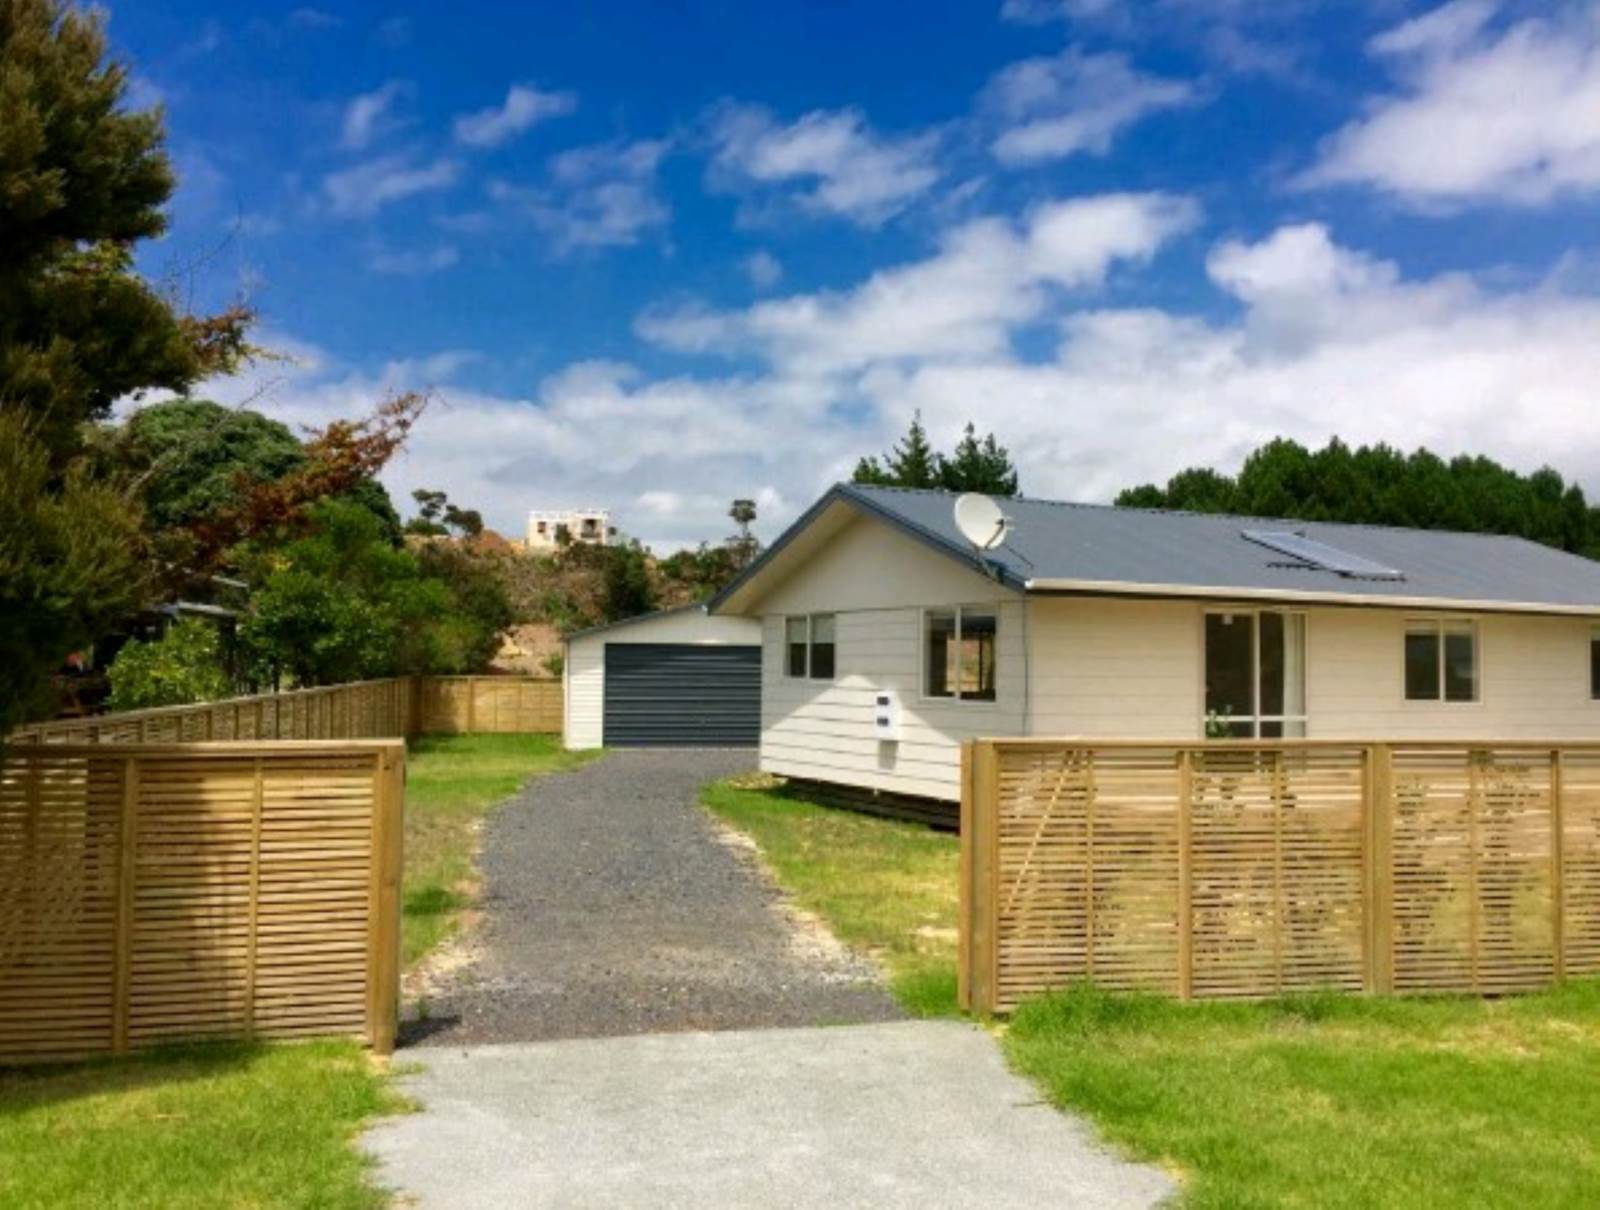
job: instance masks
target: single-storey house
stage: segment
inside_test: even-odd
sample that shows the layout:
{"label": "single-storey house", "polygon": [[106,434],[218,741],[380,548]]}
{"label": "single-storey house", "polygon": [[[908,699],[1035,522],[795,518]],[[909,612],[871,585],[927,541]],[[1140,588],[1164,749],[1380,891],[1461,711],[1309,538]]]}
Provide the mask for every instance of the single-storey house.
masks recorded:
{"label": "single-storey house", "polygon": [[1446,738],[1600,738],[1600,564],[1516,537],[1211,515],[1020,499],[999,502],[1011,525],[1004,543],[983,552],[962,536],[949,493],[844,485],[831,489],[710,605],[715,617],[759,619],[762,626],[761,769],[890,796],[959,799],[959,743],[975,736]]}
{"label": "single-storey house", "polygon": [[571,750],[607,746],[755,746],[760,723],[760,622],[735,616],[710,617],[703,605],[696,604],[649,614],[565,635],[563,664],[564,746]]}

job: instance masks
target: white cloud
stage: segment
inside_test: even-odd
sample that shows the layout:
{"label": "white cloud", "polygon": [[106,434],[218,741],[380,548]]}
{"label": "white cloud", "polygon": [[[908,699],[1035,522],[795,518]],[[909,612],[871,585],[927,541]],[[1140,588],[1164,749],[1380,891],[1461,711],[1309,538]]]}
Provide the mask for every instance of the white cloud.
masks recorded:
{"label": "white cloud", "polygon": [[657,177],[660,162],[671,148],[667,140],[639,140],[570,149],[550,158],[548,183],[536,188],[494,181],[489,188],[491,199],[516,206],[550,237],[558,254],[585,248],[624,246],[637,244],[647,231],[667,225],[672,214],[659,192]]}
{"label": "white cloud", "polygon": [[371,92],[357,95],[346,104],[342,122],[341,143],[346,149],[357,150],[364,148],[379,134],[397,125],[392,115],[393,106],[400,99],[409,94],[411,87],[405,80],[390,80]]}
{"label": "white cloud", "polygon": [[1582,4],[1555,16],[1521,21],[1498,30],[1492,27],[1497,6],[1485,0],[1457,0],[1374,38],[1368,49],[1390,66],[1400,81],[1401,92],[1374,100],[1367,113],[1326,140],[1317,163],[1301,179],[1302,185],[1369,184],[1424,208],[1490,202],[1538,205],[1562,197],[1600,192],[1600,8]]}
{"label": "white cloud", "polygon": [[796,201],[810,211],[841,216],[866,226],[876,226],[900,212],[931,188],[942,174],[936,162],[939,139],[935,132],[896,138],[874,132],[859,109],[816,110],[784,125],[764,106],[728,104],[716,111],[710,127],[714,149],[710,177],[715,187],[738,192],[797,185]]}
{"label": "white cloud", "polygon": [[387,250],[379,249],[372,252],[367,261],[369,269],[381,274],[400,276],[421,276],[445,270],[458,264],[460,259],[459,252],[454,246],[443,245],[430,249]]}
{"label": "white cloud", "polygon": [[753,286],[764,289],[772,287],[780,281],[783,275],[783,265],[772,253],[764,249],[760,249],[745,258],[741,263],[741,267]]}
{"label": "white cloud", "polygon": [[423,193],[446,189],[454,184],[459,174],[459,165],[443,157],[422,165],[402,153],[381,156],[324,177],[324,192],[335,214],[360,216],[371,215],[387,204]]}
{"label": "white cloud", "polygon": [[[254,405],[293,424],[364,412],[386,387],[437,383],[443,405],[425,418],[384,478],[398,499],[417,486],[438,487],[514,534],[531,506],[593,501],[614,507],[622,527],[664,550],[726,536],[728,501],[743,495],[760,501],[759,532],[769,539],[862,455],[886,448],[919,408],[935,443],[948,447],[968,419],[996,433],[1018,458],[1026,491],[1035,496],[1093,500],[1196,463],[1234,470],[1247,451],[1273,436],[1428,446],[1443,455],[1484,452],[1528,471],[1545,461],[1600,487],[1600,448],[1591,425],[1593,384],[1600,376],[1600,298],[1573,291],[1564,270],[1528,288],[1496,289],[1459,273],[1410,278],[1391,262],[1340,245],[1325,227],[1306,223],[1212,246],[1203,267],[1229,318],[1207,318],[1149,307],[1115,306],[1090,291],[1113,267],[1129,276],[1194,214],[1175,199],[1097,198],[1043,206],[1024,221],[981,220],[951,232],[933,255],[829,294],[799,293],[736,312],[703,313],[697,335],[688,316],[652,316],[646,333],[677,348],[737,352],[737,370],[653,375],[625,364],[581,361],[551,374],[522,396],[496,396],[456,386],[471,361],[455,353],[362,371],[304,347],[292,368],[264,367],[283,381]],[[1054,349],[1022,357],[1011,337],[1019,331],[1058,333]],[[248,398],[261,384],[249,378],[205,389],[225,402]]]}
{"label": "white cloud", "polygon": [[994,155],[1005,164],[1017,164],[1061,158],[1079,153],[1107,154],[1116,135],[1148,114],[1192,102],[1196,94],[1189,83],[1142,73],[1131,67],[1126,57],[1118,53],[1090,54],[1071,48],[1058,55],[1023,60],[1000,70],[985,89],[983,103],[1006,127],[991,144]]}
{"label": "white cloud", "polygon": [[509,89],[504,103],[457,117],[454,123],[455,138],[459,143],[478,148],[493,148],[526,131],[539,122],[572,113],[578,104],[576,94],[568,91],[543,91],[530,84],[514,84]]}
{"label": "white cloud", "polygon": [[743,311],[715,312],[698,309],[646,312],[637,325],[642,337],[678,351],[747,354],[758,351],[789,372],[814,375],[866,368],[874,363],[922,359],[986,358],[1006,352],[1012,329],[1041,319],[1052,304],[1048,286],[1078,288],[1097,285],[1115,261],[1148,259],[1166,240],[1194,223],[1198,213],[1190,201],[1159,194],[1103,196],[1055,203],[1035,209],[1020,226],[995,218],[978,219],[946,233],[938,254],[926,260],[878,272],[852,291],[801,295],[761,302]]}

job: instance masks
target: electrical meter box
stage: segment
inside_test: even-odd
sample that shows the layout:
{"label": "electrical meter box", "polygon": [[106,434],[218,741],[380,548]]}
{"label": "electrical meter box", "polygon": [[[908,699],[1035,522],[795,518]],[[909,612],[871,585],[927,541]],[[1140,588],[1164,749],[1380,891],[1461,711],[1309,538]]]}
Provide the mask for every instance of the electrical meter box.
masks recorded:
{"label": "electrical meter box", "polygon": [[900,705],[898,695],[894,690],[879,689],[874,696],[874,729],[876,738],[881,741],[898,741],[900,737]]}

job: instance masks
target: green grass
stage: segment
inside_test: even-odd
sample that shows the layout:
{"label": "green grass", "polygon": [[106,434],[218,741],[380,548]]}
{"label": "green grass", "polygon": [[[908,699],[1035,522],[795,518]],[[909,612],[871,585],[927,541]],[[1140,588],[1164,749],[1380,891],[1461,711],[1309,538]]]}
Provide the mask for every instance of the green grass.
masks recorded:
{"label": "green grass", "polygon": [[597,753],[563,751],[559,735],[476,734],[417,737],[408,744],[406,800],[404,894],[402,929],[402,961],[409,966],[457,930],[476,890],[477,874],[474,862],[479,821],[535,774],[578,766]]}
{"label": "green grass", "polygon": [[1555,1207],[1600,1205],[1600,981],[1587,980],[1539,995],[1489,1002],[1468,999],[1378,1000],[1329,995],[1253,1004],[1207,1003],[1184,1005],[1154,997],[1114,996],[1083,986],[1025,1006],[1016,1013],[1003,1043],[1015,1068],[1038,1081],[1054,1104],[1089,1114],[1105,1136],[1139,1156],[1160,1161],[1185,1179],[1185,1204],[1196,1207],[1474,1206]]}
{"label": "green grass", "polygon": [[713,813],[754,840],[776,877],[801,907],[822,917],[844,943],[877,956],[885,964],[893,992],[908,1012],[923,1017],[956,1013],[956,939],[958,839],[917,825],[893,822],[817,805],[775,790],[741,788],[737,781],[713,784],[703,792],[703,801]]}
{"label": "green grass", "polygon": [[382,1205],[385,1197],[369,1183],[368,1165],[350,1144],[363,1122],[403,1106],[361,1048],[351,1041],[269,1046],[221,1045],[153,1053],[128,1060],[0,1073],[0,1204],[12,1210],[49,1207],[253,1208],[314,1206],[324,1210]]}

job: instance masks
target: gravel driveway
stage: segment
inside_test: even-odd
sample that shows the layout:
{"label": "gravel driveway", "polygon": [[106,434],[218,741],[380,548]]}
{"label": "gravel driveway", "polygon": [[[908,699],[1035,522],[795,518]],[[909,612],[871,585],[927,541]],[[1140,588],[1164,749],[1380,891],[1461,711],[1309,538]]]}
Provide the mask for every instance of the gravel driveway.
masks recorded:
{"label": "gravel driveway", "polygon": [[749,854],[730,843],[696,801],[704,783],[755,767],[751,750],[616,750],[576,771],[539,777],[489,819],[483,843],[484,917],[458,957],[456,969],[440,976],[426,996],[425,1017],[412,1008],[402,1026],[402,1042],[423,1045],[526,1041],[692,1030],[717,1030],[880,1021],[902,1016],[872,967],[817,932],[796,925]]}

